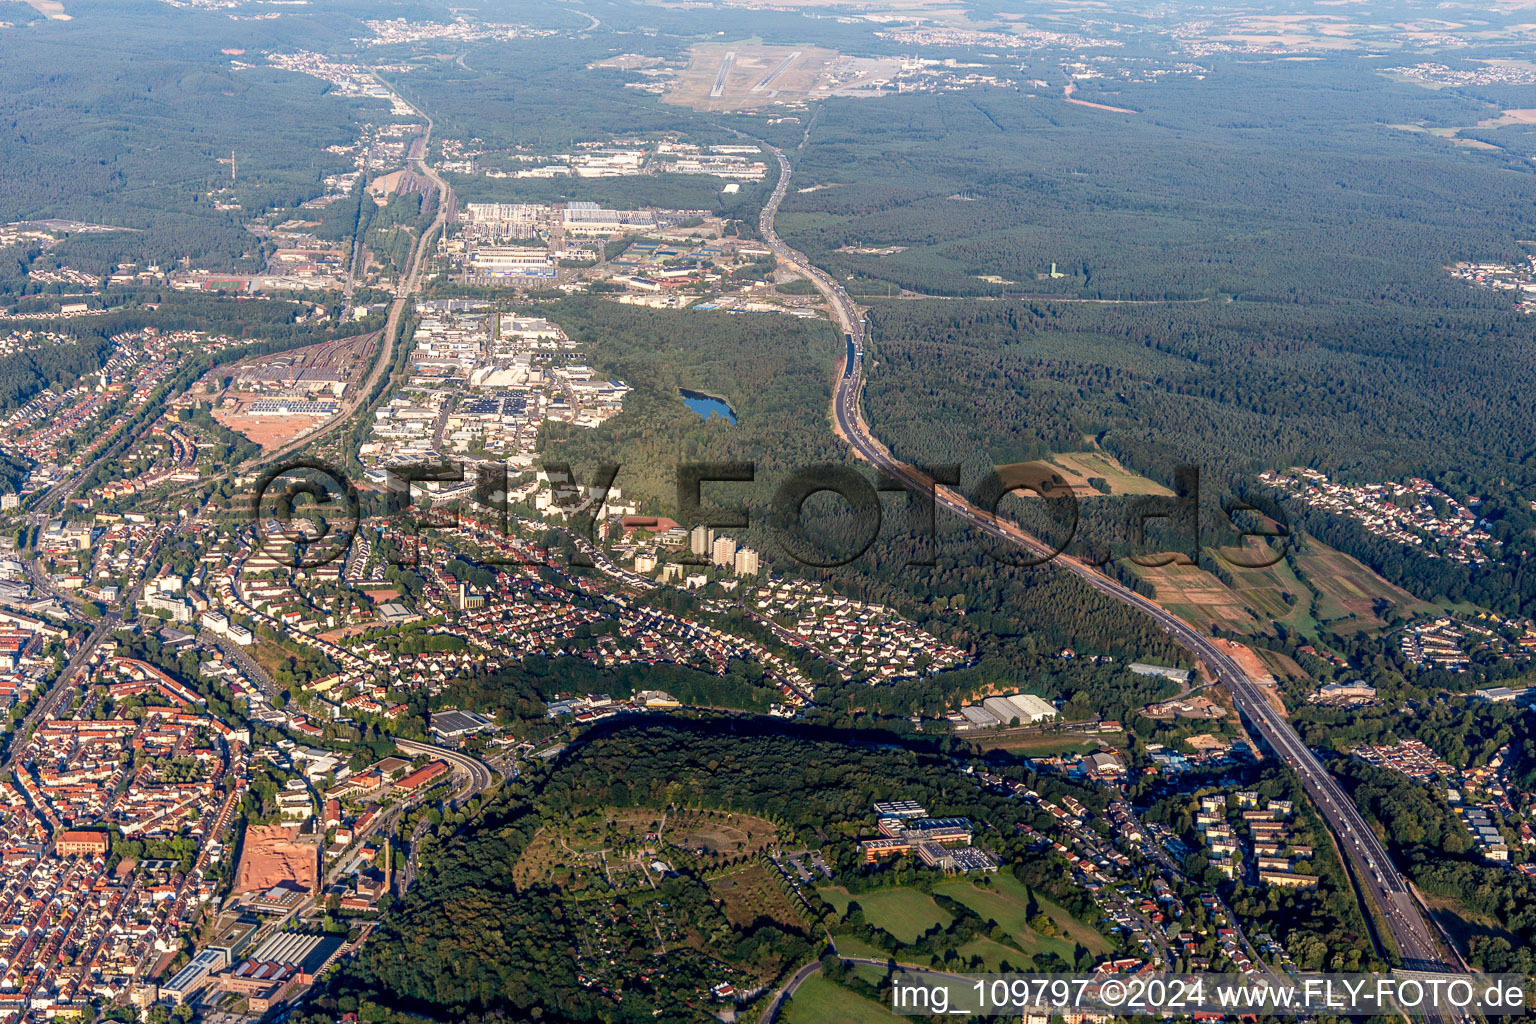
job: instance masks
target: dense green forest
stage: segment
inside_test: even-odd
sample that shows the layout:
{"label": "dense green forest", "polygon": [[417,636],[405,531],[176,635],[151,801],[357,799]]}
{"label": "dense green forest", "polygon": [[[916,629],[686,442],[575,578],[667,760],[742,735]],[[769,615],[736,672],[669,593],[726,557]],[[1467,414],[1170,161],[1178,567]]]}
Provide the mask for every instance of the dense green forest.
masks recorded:
{"label": "dense green forest", "polygon": [[0,414],[6,413],[25,403],[44,389],[54,387],[61,391],[76,384],[87,374],[100,369],[110,353],[111,345],[106,335],[94,331],[79,330],[74,341],[51,345],[0,357]]}
{"label": "dense green forest", "polygon": [[[622,1004],[581,985],[577,976],[578,937],[596,911],[615,914],[660,899],[693,927],[717,927],[704,948],[727,963],[742,957],[777,957],[786,972],[820,954],[818,945],[765,917],[745,929],[711,917],[696,878],[684,868],[657,893],[579,898],[545,887],[515,888],[510,870],[540,828],[554,821],[571,821],[602,807],[700,808],[750,813],[774,823],[784,843],[810,844],[850,871],[848,884],[859,884],[854,836],[868,833],[872,800],[902,797],[920,800],[939,813],[968,815],[976,820],[1011,821],[1017,804],[983,790],[944,757],[875,743],[852,743],[839,733],[786,724],[728,719],[696,723],[651,719],[595,729],[571,746],[548,768],[535,768],[465,821],[444,821],[417,883],[354,962],[346,965],[317,1005],[366,1009],[370,1020],[387,1020],[393,1011],[413,1011],[444,1019],[468,1012],[502,1011],[514,1017],[583,1021],[648,1020],[657,1009],[669,1020],[708,1019],[702,1007],[684,1007],[676,997],[708,975],[709,963],[673,953],[652,962],[671,971],[666,984],[656,984],[643,972],[625,981]],[[1040,858],[1021,843],[989,831],[984,839],[1012,870]],[[1075,906],[1077,899],[1059,885],[1060,861],[1037,882]]]}
{"label": "dense green forest", "polygon": [[[830,325],[821,320],[653,310],[595,300],[572,299],[548,306],[542,311],[561,324],[577,345],[588,347],[602,372],[624,381],[636,390],[625,398],[624,413],[591,430],[549,424],[542,440],[543,458],[570,462],[583,479],[598,462],[621,465],[616,485],[660,511],[675,512],[679,463],[751,462],[758,467],[757,483],[727,485],[706,497],[712,503],[741,502],[765,507],[776,486],[794,469],[841,458],[844,450],[827,423],[833,362],[839,347]],[[682,403],[679,387],[722,397],[737,414],[737,424],[703,420]]]}
{"label": "dense green forest", "polygon": [[[1535,437],[1521,397],[1536,381],[1530,326],[1507,312],[1420,308],[1399,303],[1307,305],[1237,302],[1113,306],[1023,301],[880,304],[872,313],[878,357],[867,390],[866,415],[893,450],[914,462],[964,464],[966,481],[975,481],[988,467],[1082,447],[1089,438],[1141,473],[1168,484],[1181,463],[1199,467],[1205,536],[1224,524],[1221,502],[1262,494],[1255,476],[1262,470],[1309,465],[1350,483],[1425,476],[1485,499],[1481,514],[1493,521],[1491,532],[1516,552],[1531,545],[1532,514],[1521,495],[1536,477]],[[1286,502],[1289,520],[1425,597],[1470,598],[1507,612],[1536,600],[1536,575],[1527,573],[1516,590],[1517,562],[1472,569],[1374,537],[1354,523]]]}
{"label": "dense green forest", "polygon": [[[818,263],[858,276],[869,294],[884,294],[888,283],[931,295],[999,295],[1005,287],[978,279],[986,273],[1016,282],[1008,291],[1082,297],[1165,299],[1225,294],[1278,303],[1334,302],[1343,297],[1438,305],[1496,305],[1444,278],[1442,266],[1457,259],[1515,256],[1517,239],[1531,237],[1536,177],[1511,153],[1466,151],[1436,137],[1390,129],[1392,122],[1469,125],[1491,113],[1487,103],[1451,91],[1433,92],[1363,74],[1353,57],[1314,62],[1301,72],[1281,65],[1217,61],[1207,78],[1177,77],[1134,92],[1139,115],[1123,116],[1005,90],[827,102],[795,170],[803,184],[836,183],[838,187],[787,196],[779,229]],[[885,258],[837,252],[845,244],[909,247]],[[1037,282],[1054,261],[1064,278]]]}
{"label": "dense green forest", "polygon": [[[320,15],[287,13],[275,20],[245,19],[236,23],[220,12],[173,8],[153,0],[86,0],[68,5],[72,18],[5,30],[7,46],[0,47],[0,74],[8,86],[0,95],[0,222],[62,217],[122,229],[111,233],[75,233],[49,255],[87,273],[104,273],[121,260],[172,266],[185,257],[207,266],[254,269],[260,242],[241,225],[257,212],[294,206],[323,192],[322,176],[349,169],[350,162],[324,151],[326,146],[355,140],[357,114],[382,111],[378,102],[341,99],[325,81],[261,66],[260,49],[306,49],[353,36],[360,27],[346,12],[364,15],[369,5],[341,5]],[[221,48],[257,54],[250,68],[236,69]],[[240,209],[217,210],[212,192],[227,188]],[[228,160],[234,150],[240,171],[232,189]]]}
{"label": "dense green forest", "polygon": [[973,473],[989,466],[1081,447],[1087,435],[1144,474],[1170,484],[1176,464],[1196,464],[1205,482],[1228,487],[1265,469],[1306,464],[1351,482],[1451,471],[1483,479],[1509,474],[1536,478],[1536,465],[1527,461],[1533,438],[1519,398],[1536,376],[1529,324],[1492,310],[1417,309],[1397,304],[1311,306],[1245,302],[1112,306],[1025,301],[879,304],[872,315],[878,364],[868,385],[868,416],[884,437],[906,458],[965,463]]}
{"label": "dense green forest", "polygon": [[[661,311],[573,298],[543,307],[578,343],[588,346],[598,369],[633,386],[622,414],[589,431],[551,424],[543,439],[544,459],[569,463],[579,479],[588,480],[602,462],[621,466],[614,484],[655,512],[678,516],[677,484],[679,463],[752,463],[755,482],[704,484],[702,497],[707,508],[745,508],[749,526],[732,534],[763,552],[775,571],[831,580],[847,594],[894,605],[946,642],[977,649],[977,667],[877,691],[857,687],[836,705],[906,714],[944,710],[956,692],[1022,679],[1059,679],[1067,695],[1083,692],[1082,710],[1114,718],[1139,700],[1156,698],[1144,680],[1133,683],[1123,669],[1062,663],[1060,648],[1182,663],[1178,648],[1148,620],[1053,568],[1008,565],[992,556],[970,530],[941,517],[931,536],[909,515],[903,495],[888,496],[878,538],[865,555],[845,567],[825,571],[800,564],[786,553],[775,492],[794,474],[824,463],[847,465],[845,450],[828,425],[831,365],[838,349],[825,322],[772,317]],[[808,510],[803,535],[826,538],[844,553],[857,548],[862,526],[834,498]],[[680,401],[679,386],[719,396],[737,412],[737,423],[701,419]]]}
{"label": "dense green forest", "polygon": [[[1506,151],[1473,151],[1389,125],[1461,126],[1488,116],[1497,89],[1427,90],[1360,73],[1351,61],[1324,59],[1300,68],[1216,60],[1205,80],[1180,76],[1105,98],[1135,106],[1135,116],[1082,108],[1008,90],[825,103],[805,148],[795,152],[797,182],[836,185],[786,197],[779,229],[873,304],[866,417],[899,456],[925,464],[960,463],[965,487],[992,467],[1098,444],[1132,468],[1168,485],[1180,463],[1199,466],[1205,536],[1224,525],[1223,502],[1255,496],[1258,471],[1304,464],[1351,482],[1423,476],[1485,500],[1481,511],[1511,551],[1530,550],[1536,525],[1522,496],[1536,478],[1535,445],[1523,398],[1536,378],[1531,322],[1514,314],[1507,294],[1466,288],[1443,269],[1456,259],[1517,259],[1535,218],[1536,174]],[[1536,609],[1536,577],[1510,562],[1472,569],[1372,537],[1356,524],[1286,505],[1290,520],[1425,598],[1474,601],[1507,612]],[[899,290],[972,299],[938,302],[884,299]],[[840,251],[849,245],[907,247],[886,257]]]}

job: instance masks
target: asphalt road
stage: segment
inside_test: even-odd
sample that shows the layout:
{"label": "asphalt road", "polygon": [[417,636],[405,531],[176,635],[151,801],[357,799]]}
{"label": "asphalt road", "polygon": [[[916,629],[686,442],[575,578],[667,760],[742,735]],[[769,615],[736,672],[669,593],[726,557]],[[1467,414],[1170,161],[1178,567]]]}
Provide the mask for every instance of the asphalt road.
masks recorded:
{"label": "asphalt road", "polygon": [[490,788],[496,780],[495,772],[482,761],[468,754],[431,744],[396,738],[396,745],[402,750],[410,754],[437,757],[450,763],[456,770],[467,777],[467,785],[455,802]]}
{"label": "asphalt road", "polygon": [[759,1024],[773,1024],[784,1002],[789,999],[802,984],[822,968],[821,962],[817,960],[802,967],[775,995],[763,1012],[759,1019]]}
{"label": "asphalt road", "polygon": [[[1276,714],[1257,685],[1225,650],[1171,612],[1078,559],[1056,554],[1053,563],[1105,595],[1145,612],[1228,687],[1238,708],[1276,754],[1297,772],[1314,804],[1334,832],[1363,891],[1368,892],[1381,911],[1380,919],[1409,969],[1438,971],[1447,969],[1427,923],[1404,882],[1357,809],[1287,722]],[[860,404],[866,331],[861,314],[842,285],[780,239],[773,227],[777,210],[789,186],[792,170],[782,150],[758,140],[778,160],[780,172],[776,186],[760,217],[760,233],[778,260],[810,279],[828,303],[848,340],[852,359],[837,382],[832,413],[837,427],[857,454],[889,476],[915,489],[933,491],[937,505],[971,524],[984,533],[1040,557],[1053,555],[1054,549],[1012,523],[970,503],[960,492],[935,483],[916,469],[899,461],[875,438],[863,418]]]}
{"label": "asphalt road", "polygon": [[4,766],[8,770],[14,767],[14,761],[25,744],[25,738],[32,729],[59,709],[76,690],[75,680],[86,665],[99,643],[113,631],[121,621],[120,613],[112,612],[104,616],[71,658],[44,696],[24,718],[10,731]]}
{"label": "asphalt road", "polygon": [[[398,99],[412,107],[425,123],[425,130],[412,145],[408,162],[420,174],[432,181],[438,191],[438,208],[433,222],[422,234],[412,252],[410,262],[400,282],[383,330],[381,349],[366,379],[353,393],[360,403],[366,402],[383,375],[390,371],[395,361],[395,349],[411,296],[419,289],[427,260],[429,245],[439,236],[454,208],[455,198],[451,186],[424,160],[434,123],[430,117],[395,92]],[[246,472],[261,465],[275,465],[283,459],[309,447],[351,420],[359,407],[345,407],[335,417],[275,451],[252,458],[237,468]],[[375,75],[379,83],[394,90]]]}

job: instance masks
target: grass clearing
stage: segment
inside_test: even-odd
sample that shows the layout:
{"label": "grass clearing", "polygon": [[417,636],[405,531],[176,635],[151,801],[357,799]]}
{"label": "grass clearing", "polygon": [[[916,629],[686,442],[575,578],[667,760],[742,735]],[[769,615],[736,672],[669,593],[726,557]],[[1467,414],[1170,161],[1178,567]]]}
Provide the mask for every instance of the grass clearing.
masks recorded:
{"label": "grass clearing", "polygon": [[1455,898],[1438,896],[1422,896],[1423,902],[1433,917],[1450,935],[1463,956],[1468,955],[1470,942],[1479,937],[1501,938],[1518,947],[1520,940],[1497,920],[1471,910]]}
{"label": "grass clearing", "polygon": [[[1035,756],[1046,756],[1067,753],[1079,754],[1097,750],[1099,745],[1094,739],[1069,735],[1010,735],[1005,731],[1000,731],[994,736],[970,737],[972,743],[978,751],[1001,750]],[[1111,745],[1124,743],[1124,733],[1104,733],[1098,738]]]}
{"label": "grass clearing", "polygon": [[1096,953],[1108,953],[1111,947],[1108,941],[1091,928],[1074,918],[1063,908],[1037,893],[1033,897],[1039,911],[1051,920],[1057,936],[1044,936],[1030,926],[1028,910],[1031,894],[1026,885],[1009,875],[1001,873],[990,877],[990,885],[980,886],[967,879],[958,879],[935,886],[935,891],[962,903],[985,919],[995,920],[1026,953],[1052,952],[1071,962],[1075,945],[1080,944]]}
{"label": "grass clearing", "polygon": [[[1095,478],[1102,479],[1109,488],[1109,495],[1138,495],[1143,494],[1171,496],[1173,492],[1154,481],[1128,470],[1111,455],[1102,451],[1082,451],[1052,454],[1040,461],[1054,469],[1077,497],[1102,497],[1107,495],[1089,484],[1089,480]],[[1001,472],[1029,463],[1014,463],[998,467]]]}
{"label": "grass clearing", "polygon": [[1029,971],[1030,965],[1026,955],[1018,950],[984,937],[975,939],[960,946],[958,952],[968,969],[972,969],[971,959],[979,956],[981,963],[977,969],[985,973],[1003,973],[1011,971]]}
{"label": "grass clearing", "polygon": [[817,974],[807,979],[781,1009],[778,1019],[786,1024],[866,1024],[904,1020],[882,1005],[840,986]]}
{"label": "grass clearing", "polygon": [[864,911],[865,919],[877,927],[882,928],[904,943],[911,943],[934,925],[947,926],[952,920],[951,916],[940,908],[927,893],[911,888],[896,888],[852,895],[845,888],[834,886],[819,890],[820,895],[838,909],[839,913],[845,913],[849,903],[856,901]]}
{"label": "grass clearing", "polygon": [[835,942],[838,953],[843,956],[881,960],[900,959],[872,944],[852,936],[837,936]]}

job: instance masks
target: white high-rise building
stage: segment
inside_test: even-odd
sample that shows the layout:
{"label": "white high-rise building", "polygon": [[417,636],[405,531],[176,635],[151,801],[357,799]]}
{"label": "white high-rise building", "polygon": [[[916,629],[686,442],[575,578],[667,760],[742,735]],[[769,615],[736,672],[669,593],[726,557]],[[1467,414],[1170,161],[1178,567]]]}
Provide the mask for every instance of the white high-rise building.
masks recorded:
{"label": "white high-rise building", "polygon": [[741,548],[735,553],[734,568],[735,574],[739,576],[746,575],[757,575],[759,571],[759,555],[755,550],[748,548]]}
{"label": "white high-rise building", "polygon": [[714,540],[711,550],[711,560],[713,564],[720,567],[729,568],[733,566],[737,550],[737,543],[732,537],[722,536]]}

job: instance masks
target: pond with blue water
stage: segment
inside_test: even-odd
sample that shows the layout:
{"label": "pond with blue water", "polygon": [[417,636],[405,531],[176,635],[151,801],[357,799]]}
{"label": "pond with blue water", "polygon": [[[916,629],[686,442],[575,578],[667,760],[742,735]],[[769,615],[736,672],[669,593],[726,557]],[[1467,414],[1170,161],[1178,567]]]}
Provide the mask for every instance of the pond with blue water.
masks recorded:
{"label": "pond with blue water", "polygon": [[718,416],[732,425],[738,421],[733,409],[722,399],[696,391],[680,388],[679,393],[687,407],[704,419],[708,420]]}

